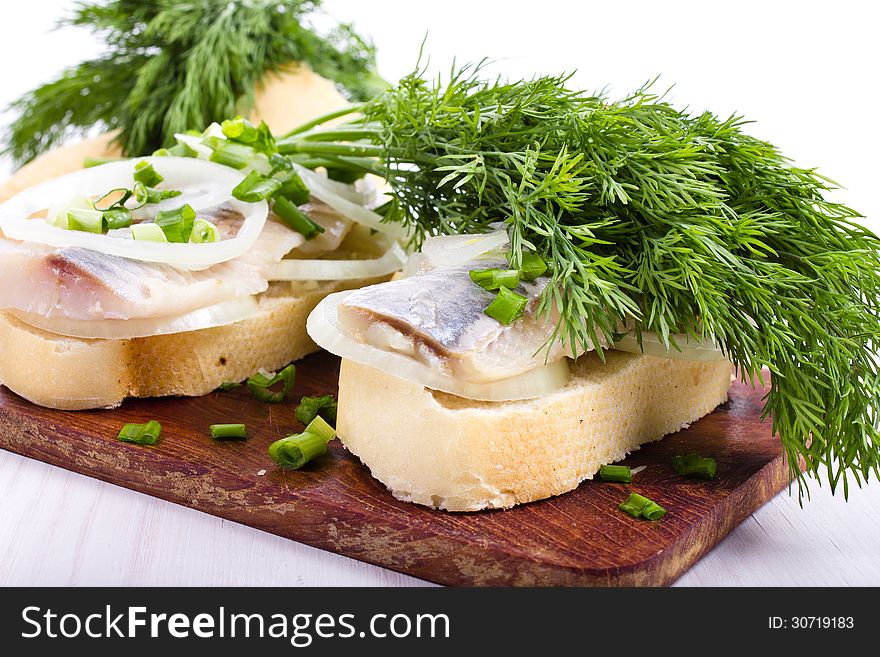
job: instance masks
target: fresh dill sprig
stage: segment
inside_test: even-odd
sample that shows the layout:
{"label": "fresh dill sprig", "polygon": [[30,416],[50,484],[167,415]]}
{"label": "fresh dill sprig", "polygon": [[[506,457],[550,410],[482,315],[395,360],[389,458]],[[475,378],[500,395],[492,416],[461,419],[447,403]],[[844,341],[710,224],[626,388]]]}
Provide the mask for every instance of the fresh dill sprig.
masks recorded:
{"label": "fresh dill sprig", "polygon": [[715,341],[738,368],[743,380],[762,380],[762,367],[773,373],[764,409],[779,435],[801,494],[807,489],[797,462],[803,458],[808,476],[826,470],[833,491],[840,483],[847,494],[847,474],[859,483],[878,473],[880,388],[877,365],[880,330],[880,239],[855,221],[859,213],[824,196],[835,185],[813,170],[797,168],[770,144],[745,134],[741,117],[719,118],[710,113],[690,114],[674,107],[648,85],[620,101],[569,89],[567,76],[511,82],[482,80],[479,66],[454,69],[447,84],[428,82],[418,70],[395,88],[351,110],[359,115],[349,125],[296,131],[278,143],[281,151],[332,160],[335,166],[365,169],[364,156],[381,159],[397,206],[385,216],[413,227],[416,246],[426,235],[487,231],[495,221],[505,224],[512,243],[512,268],[518,267],[524,252],[538,252],[551,266],[551,281],[542,295],[539,311],[559,318],[555,337],[584,349],[614,338],[620,321],[633,321],[638,335],[652,331],[673,349],[672,334],[682,333]]}
{"label": "fresh dill sprig", "polygon": [[174,0],[114,0],[107,2],[83,3],[61,24],[89,28],[107,43],[107,54],[67,69],[58,79],[33,90],[9,106],[17,116],[5,137],[4,152],[23,164],[72,134],[83,134],[96,125],[120,130],[118,141],[127,155],[142,155],[173,143],[173,134],[247,112],[253,107],[255,86],[265,73],[293,62],[304,62],[320,75],[337,82],[355,101],[369,98],[388,87],[375,71],[375,49],[346,23],[321,33],[312,26],[312,18],[322,16],[320,0],[193,0],[185,3]]}

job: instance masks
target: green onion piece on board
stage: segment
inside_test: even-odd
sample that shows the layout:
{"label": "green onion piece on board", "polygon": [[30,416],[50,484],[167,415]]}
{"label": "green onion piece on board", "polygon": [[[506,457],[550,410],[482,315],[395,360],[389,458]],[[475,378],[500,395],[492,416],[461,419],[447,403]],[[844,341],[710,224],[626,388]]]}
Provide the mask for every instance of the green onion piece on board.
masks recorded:
{"label": "green onion piece on board", "polygon": [[[256,374],[247,380],[247,386],[250,391],[258,400],[269,403],[279,403],[285,400],[294,383],[296,370],[294,365],[289,365],[274,375],[267,375],[261,372]],[[272,391],[271,388],[280,384],[283,388],[279,391]]]}
{"label": "green onion piece on board", "polygon": [[256,154],[253,148],[245,145],[227,141],[216,137],[209,137],[202,142],[213,150],[209,160],[236,169],[241,169],[245,168]]}
{"label": "green onion piece on board", "polygon": [[682,476],[706,479],[712,479],[716,476],[717,470],[717,464],[714,458],[704,457],[696,453],[692,453],[685,456],[674,456],[672,460],[673,467],[678,474]]}
{"label": "green onion piece on board", "polygon": [[144,424],[139,424],[131,423],[124,425],[118,436],[118,440],[125,442],[147,445],[152,445],[158,443],[162,428],[159,422],[155,421],[150,421]]}
{"label": "green onion piece on board", "polygon": [[223,391],[227,391],[235,389],[241,387],[241,383],[237,382],[223,382],[216,390]]}
{"label": "green onion piece on board", "polygon": [[650,499],[636,493],[631,493],[628,499],[619,505],[619,509],[636,518],[642,517],[651,520],[658,520],[666,515],[666,510]]}
{"label": "green onion piece on board", "polygon": [[312,220],[295,205],[290,201],[283,197],[277,197],[274,206],[274,211],[289,227],[303,235],[307,241],[324,232],[324,228]]}
{"label": "green onion piece on board", "polygon": [[495,319],[505,325],[509,325],[523,315],[528,299],[523,296],[511,291],[505,287],[500,287],[496,297],[488,307],[484,311],[485,314]]}
{"label": "green onion piece on board", "polygon": [[150,162],[143,160],[135,165],[134,180],[148,187],[153,187],[162,182],[164,178],[156,172],[153,166]]}
{"label": "green onion piece on board", "polygon": [[96,200],[93,205],[94,209],[101,211],[105,211],[118,208],[123,208],[125,203],[133,194],[132,190],[125,188],[116,188],[111,190]]}
{"label": "green onion piece on board", "polygon": [[254,203],[268,199],[281,189],[283,183],[273,178],[266,178],[255,171],[251,171],[232,191],[233,197],[244,202]]}
{"label": "green onion piece on board", "polygon": [[632,474],[630,468],[627,466],[615,465],[601,465],[599,472],[599,476],[603,481],[623,483],[632,483]]}
{"label": "green onion piece on board", "polygon": [[210,426],[211,436],[216,440],[243,440],[247,439],[246,424],[215,424]]}
{"label": "green onion piece on board", "polygon": [[297,435],[289,436],[274,443],[269,447],[269,456],[282,468],[295,470],[328,451],[327,445],[336,435],[335,431],[324,419],[319,416],[309,423],[304,432]]}
{"label": "green onion piece on board", "polygon": [[293,205],[298,206],[308,202],[311,197],[310,191],[301,178],[296,172],[291,171],[282,176],[277,178],[281,183],[281,187],[275,196],[282,197],[290,201]]}
{"label": "green onion piece on board", "polygon": [[131,232],[133,240],[167,243],[168,241],[164,232],[160,227],[153,223],[147,223],[143,224],[136,224],[131,226]]}
{"label": "green onion piece on board", "polygon": [[106,229],[110,230],[130,227],[132,224],[132,215],[126,208],[114,208],[104,211],[103,213]]}
{"label": "green onion piece on board", "polygon": [[191,236],[196,213],[188,203],[178,208],[171,210],[159,211],[155,217],[154,224],[160,227],[164,233],[169,243],[188,243]]}
{"label": "green onion piece on board", "polygon": [[68,228],[72,230],[100,234],[105,231],[104,216],[102,212],[96,210],[80,209],[72,209],[67,212]]}
{"label": "green onion piece on board", "polygon": [[522,262],[519,271],[519,276],[522,281],[533,281],[547,272],[548,266],[545,260],[539,255],[535,253],[524,253],[522,256]]}
{"label": "green onion piece on board", "polygon": [[337,402],[331,394],[318,397],[303,397],[295,412],[296,417],[302,424],[307,425],[312,422],[315,418],[320,416],[328,422],[335,425],[337,418],[337,411],[338,407]]}
{"label": "green onion piece on board", "polygon": [[219,231],[215,225],[209,221],[200,218],[195,220],[189,242],[198,244],[207,243],[211,243],[220,241],[220,235]]}

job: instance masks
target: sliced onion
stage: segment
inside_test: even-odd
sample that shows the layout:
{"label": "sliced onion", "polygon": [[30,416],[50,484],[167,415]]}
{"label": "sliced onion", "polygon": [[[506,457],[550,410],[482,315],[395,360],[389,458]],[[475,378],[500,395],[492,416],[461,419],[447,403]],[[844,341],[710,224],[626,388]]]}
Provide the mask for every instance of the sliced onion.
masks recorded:
{"label": "sliced onion", "polygon": [[484,234],[473,234],[431,237],[425,240],[421,250],[423,262],[434,269],[438,269],[455,267],[477,259],[481,256],[488,253],[501,250],[508,245],[509,239],[506,231],[496,231]]}
{"label": "sliced onion", "polygon": [[330,294],[315,309],[308,318],[307,325],[308,335],[321,347],[344,358],[372,367],[427,388],[470,399],[488,401],[508,401],[534,398],[555,392],[565,386],[570,376],[568,362],[565,358],[511,378],[484,384],[460,381],[404,355],[382,350],[355,340],[337,328],[337,307],[351,291]]}
{"label": "sliced onion", "polygon": [[42,315],[15,310],[7,310],[22,321],[37,328],[56,334],[70,337],[92,339],[129,339],[152,336],[182,333],[232,324],[252,317],[258,311],[258,305],[255,297],[244,297],[202,308],[185,314],[171,317],[139,319],[83,320],[73,320],[62,317],[47,318]]}
{"label": "sliced onion", "polygon": [[406,254],[397,243],[393,243],[381,257],[374,259],[352,260],[323,260],[319,259],[305,260],[283,260],[276,264],[272,272],[269,276],[269,280],[280,281],[296,281],[311,280],[320,281],[365,279],[388,275],[400,270],[406,260]]}
{"label": "sliced onion", "polygon": [[[202,269],[239,257],[250,249],[260,235],[268,214],[267,202],[244,203],[231,198],[231,191],[244,177],[242,173],[228,167],[191,158],[158,157],[114,162],[83,170],[54,179],[21,192],[0,206],[0,229],[8,238],[63,248],[80,248],[141,261],[167,264],[186,269]],[[215,189],[210,193],[199,193],[190,197],[190,203],[197,212],[224,203],[246,217],[235,239],[207,244],[153,243],[70,230],[53,226],[41,219],[30,219],[32,215],[50,206],[58,199],[67,199],[77,196],[99,196],[114,188],[130,186],[133,179],[134,165],[143,159],[149,160],[166,180],[168,188]],[[170,205],[182,205],[183,201],[179,198],[169,200]]]}
{"label": "sliced onion", "polygon": [[325,176],[298,165],[294,165],[296,171],[308,188],[312,195],[331,207],[344,216],[358,223],[388,236],[397,241],[406,241],[409,237],[409,232],[400,224],[383,222],[381,216],[358,203],[350,200],[341,194],[339,189],[340,183],[330,180]]}
{"label": "sliced onion", "polygon": [[663,358],[699,361],[706,361],[725,360],[726,358],[721,349],[716,346],[713,340],[706,340],[698,341],[683,334],[671,335],[670,339],[674,341],[679,349],[671,346],[668,350],[658,336],[653,333],[643,332],[641,348],[635,335],[631,333],[626,335],[612,345],[614,349],[631,353],[648,355]]}

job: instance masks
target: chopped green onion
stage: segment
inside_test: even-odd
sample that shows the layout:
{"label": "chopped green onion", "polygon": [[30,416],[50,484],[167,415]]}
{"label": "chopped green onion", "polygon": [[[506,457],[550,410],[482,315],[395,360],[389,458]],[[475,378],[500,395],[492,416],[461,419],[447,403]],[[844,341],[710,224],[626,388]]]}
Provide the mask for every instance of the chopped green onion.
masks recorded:
{"label": "chopped green onion", "polygon": [[306,425],[310,423],[317,417],[321,417],[330,423],[335,424],[337,420],[337,410],[338,406],[336,401],[332,395],[326,395],[318,397],[303,397],[295,412],[296,417],[302,424]]}
{"label": "chopped green onion", "polygon": [[632,474],[630,468],[627,466],[615,465],[601,465],[599,472],[599,476],[603,481],[625,483],[631,483],[632,479]]}
{"label": "chopped green onion", "polygon": [[298,469],[315,458],[328,452],[327,443],[336,436],[335,430],[322,417],[316,417],[301,434],[290,436],[275,442],[269,448],[269,455],[277,464],[286,469]]}
{"label": "chopped green onion", "polygon": [[365,176],[365,172],[357,169],[349,169],[334,167],[327,167],[327,177],[332,180],[346,184],[352,184]]}
{"label": "chopped green onion", "polygon": [[242,383],[236,382],[224,382],[216,389],[222,391],[228,391],[240,387]]}
{"label": "chopped green onion", "polygon": [[541,256],[535,253],[523,253],[521,265],[519,272],[519,276],[522,281],[531,281],[536,279],[546,273],[548,269],[548,264]]}
{"label": "chopped green onion", "polygon": [[[277,373],[267,375],[262,372],[256,374],[247,380],[247,386],[251,393],[260,401],[271,403],[279,403],[285,400],[294,383],[296,370],[294,365],[289,365]],[[281,391],[273,392],[271,388],[279,384],[284,384]]]}
{"label": "chopped green onion", "polygon": [[152,153],[152,157],[166,157],[172,155],[171,151],[167,148],[159,148]]}
{"label": "chopped green onion", "polygon": [[168,149],[170,155],[180,157],[197,157],[197,152],[192,148],[188,145],[180,142]]}
{"label": "chopped green onion", "polygon": [[111,190],[96,200],[93,205],[94,209],[101,211],[111,210],[118,208],[123,208],[125,203],[133,194],[132,190],[125,188],[116,188]]}
{"label": "chopped green onion", "polygon": [[500,287],[497,295],[490,305],[484,311],[485,314],[495,319],[505,325],[509,325],[523,315],[526,306],[528,302],[527,298],[512,291],[505,287]]}
{"label": "chopped green onion", "polygon": [[520,282],[519,273],[515,270],[504,270],[497,268],[492,269],[478,270],[471,270],[469,274],[472,281],[484,289],[491,291],[496,290],[502,287],[512,289],[518,286]]}
{"label": "chopped green onion", "polygon": [[636,518],[642,517],[651,520],[658,520],[666,515],[666,510],[650,499],[636,493],[631,493],[628,499],[619,505],[619,509]]}
{"label": "chopped green onion", "polygon": [[282,197],[290,201],[293,205],[298,206],[308,202],[311,197],[310,191],[301,178],[296,172],[291,171],[285,175],[277,178],[281,182],[281,186],[276,195],[278,197]]}
{"label": "chopped green onion", "polygon": [[83,168],[90,168],[122,160],[128,158],[116,157],[85,157],[83,160]]}
{"label": "chopped green onion", "polygon": [[223,134],[229,139],[235,141],[247,144],[252,144],[258,141],[260,137],[260,132],[257,127],[245,118],[239,116],[234,119],[224,120],[221,126]]}
{"label": "chopped green onion", "polygon": [[152,445],[158,443],[162,428],[160,423],[156,421],[150,421],[144,424],[129,423],[124,426],[118,435],[118,440],[125,442],[147,445]]}
{"label": "chopped green onion", "polygon": [[106,210],[103,213],[106,229],[110,230],[130,227],[132,224],[132,216],[130,212],[123,207]]}
{"label": "chopped green onion", "polygon": [[148,187],[154,187],[163,181],[165,179],[156,172],[153,166],[150,162],[143,160],[135,165],[134,180]]}
{"label": "chopped green onion", "polygon": [[144,223],[140,224],[135,224],[131,226],[131,235],[134,240],[156,242],[167,243],[168,240],[162,228],[153,223]]}
{"label": "chopped green onion", "polygon": [[312,220],[295,205],[285,197],[277,197],[274,206],[274,211],[289,227],[303,235],[307,241],[324,232],[324,228]]}
{"label": "chopped green onion", "polygon": [[198,244],[205,243],[211,243],[220,241],[220,234],[216,226],[209,221],[200,218],[195,220],[189,242]]}
{"label": "chopped green onion", "polygon": [[209,160],[236,169],[242,169],[246,167],[254,156],[255,152],[253,148],[245,145],[227,141],[216,137],[208,137],[203,143],[213,149]]}
{"label": "chopped green onion", "polygon": [[293,162],[289,157],[278,153],[273,153],[269,158],[270,166],[272,167],[270,175],[274,176],[280,172],[291,171],[293,167]]}
{"label": "chopped green onion", "polygon": [[215,424],[210,426],[212,438],[219,440],[236,440],[247,439],[246,424]]}
{"label": "chopped green onion", "polygon": [[196,217],[196,212],[188,203],[182,206],[172,210],[159,211],[155,218],[154,223],[162,229],[168,242],[175,243],[188,243],[192,233],[194,221]]}
{"label": "chopped green onion", "polygon": [[281,189],[283,183],[273,178],[267,178],[255,171],[251,171],[232,191],[233,197],[244,202],[254,203],[268,199]]}
{"label": "chopped green onion", "polygon": [[138,208],[148,204],[155,204],[167,199],[176,197],[181,195],[182,191],[172,190],[161,190],[149,187],[140,182],[136,182],[133,188],[133,192]]}
{"label": "chopped green onion", "polygon": [[696,453],[692,453],[685,456],[674,456],[672,460],[673,467],[678,474],[682,476],[706,479],[712,479],[716,476],[717,470],[717,464],[714,458],[707,457],[703,457]]}
{"label": "chopped green onion", "polygon": [[72,209],[67,212],[68,228],[72,230],[80,231],[99,234],[103,233],[105,229],[104,218],[104,214],[98,210],[78,209]]}

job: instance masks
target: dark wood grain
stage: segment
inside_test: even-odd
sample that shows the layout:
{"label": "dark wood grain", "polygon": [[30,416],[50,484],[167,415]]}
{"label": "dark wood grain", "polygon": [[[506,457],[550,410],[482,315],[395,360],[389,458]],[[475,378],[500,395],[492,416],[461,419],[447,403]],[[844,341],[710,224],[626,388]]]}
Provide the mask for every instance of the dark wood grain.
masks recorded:
{"label": "dark wood grain", "polygon": [[[267,446],[279,437],[303,429],[294,416],[295,400],[272,406],[254,401],[244,388],[195,399],[131,400],[115,411],[61,412],[37,407],[0,388],[0,447],[8,450],[320,548],[436,582],[454,585],[665,585],[671,583],[738,524],[787,485],[787,469],[777,440],[760,418],[762,392],[736,382],[729,402],[692,426],[630,456],[628,465],[648,465],[632,485],[586,482],[570,494],[508,510],[463,515],[435,511],[397,501],[335,440],[328,455],[297,472],[280,471],[267,456]],[[295,396],[335,393],[338,359],[321,353],[299,363]],[[694,451],[717,458],[719,477],[707,483],[679,478],[669,464],[672,455]],[[163,424],[163,440],[153,448],[121,443],[114,438],[122,424],[156,419]],[[661,522],[635,520],[615,509],[634,489],[663,505],[669,512]],[[247,442],[215,442],[208,436],[210,423],[246,422],[252,435]]]}

